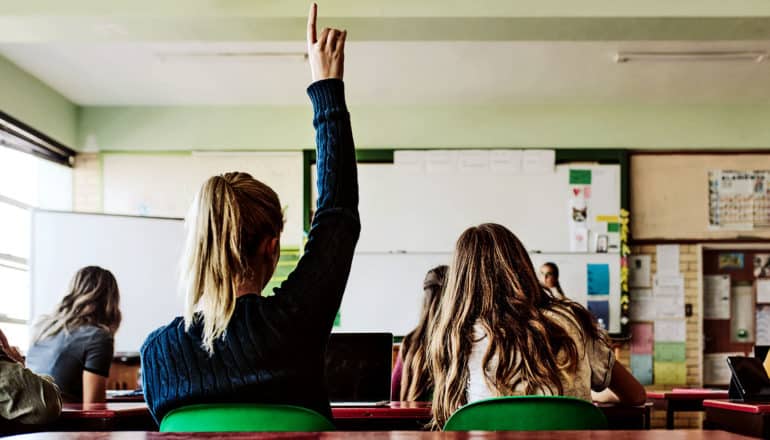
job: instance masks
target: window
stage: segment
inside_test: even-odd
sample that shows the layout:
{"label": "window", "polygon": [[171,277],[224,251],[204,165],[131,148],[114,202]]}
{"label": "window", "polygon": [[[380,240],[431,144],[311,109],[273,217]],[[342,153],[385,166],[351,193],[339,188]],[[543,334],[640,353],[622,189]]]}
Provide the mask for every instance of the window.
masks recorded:
{"label": "window", "polygon": [[12,345],[18,346],[25,351],[29,344],[30,328],[30,281],[29,270],[31,219],[31,208],[66,210],[72,210],[72,170],[67,167],[0,145],[0,326]]}

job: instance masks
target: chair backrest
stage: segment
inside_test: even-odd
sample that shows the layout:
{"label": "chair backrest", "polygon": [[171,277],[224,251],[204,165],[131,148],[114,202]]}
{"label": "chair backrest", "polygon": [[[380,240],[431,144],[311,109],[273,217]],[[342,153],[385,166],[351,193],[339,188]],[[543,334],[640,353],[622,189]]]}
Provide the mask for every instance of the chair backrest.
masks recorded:
{"label": "chair backrest", "polygon": [[444,427],[444,431],[462,431],[477,430],[500,431],[550,430],[583,430],[606,429],[608,424],[602,411],[591,403],[580,399],[563,396],[509,396],[482,400],[471,403],[459,409],[449,418]]}
{"label": "chair backrest", "polygon": [[171,411],[163,419],[160,425],[160,432],[310,432],[335,430],[330,421],[314,411],[300,407],[285,405],[247,404],[237,404],[204,404],[185,406]]}

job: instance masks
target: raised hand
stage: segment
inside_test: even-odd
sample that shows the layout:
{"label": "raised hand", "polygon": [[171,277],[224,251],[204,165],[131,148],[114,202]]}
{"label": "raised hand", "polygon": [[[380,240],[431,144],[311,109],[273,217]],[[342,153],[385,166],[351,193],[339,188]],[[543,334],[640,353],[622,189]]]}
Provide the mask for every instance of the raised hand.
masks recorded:
{"label": "raised hand", "polygon": [[325,79],[332,78],[342,79],[344,67],[344,48],[347,32],[344,30],[324,28],[318,36],[316,30],[317,4],[313,3],[309,12],[307,28],[307,43],[308,55],[313,82]]}

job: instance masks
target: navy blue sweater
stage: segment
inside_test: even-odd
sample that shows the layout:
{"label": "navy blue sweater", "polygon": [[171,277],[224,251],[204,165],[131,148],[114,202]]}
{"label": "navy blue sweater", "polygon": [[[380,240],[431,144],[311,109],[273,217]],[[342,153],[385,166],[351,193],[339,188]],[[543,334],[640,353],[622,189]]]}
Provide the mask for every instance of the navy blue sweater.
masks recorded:
{"label": "navy blue sweater", "polygon": [[330,79],[314,83],[307,90],[313,104],[317,146],[318,194],[317,208],[303,255],[295,269],[271,297],[262,297],[257,293],[245,295],[239,298],[223,339],[218,339],[211,357],[202,347],[202,325],[199,320],[186,333],[181,316],[150,334],[141,349],[144,393],[151,412],[158,423],[171,409],[195,403],[238,402],[289,404],[310,408],[331,419],[331,414],[325,382],[324,359],[326,346],[348,277],[355,247],[360,231],[356,161],[349,115],[345,102],[343,81]]}

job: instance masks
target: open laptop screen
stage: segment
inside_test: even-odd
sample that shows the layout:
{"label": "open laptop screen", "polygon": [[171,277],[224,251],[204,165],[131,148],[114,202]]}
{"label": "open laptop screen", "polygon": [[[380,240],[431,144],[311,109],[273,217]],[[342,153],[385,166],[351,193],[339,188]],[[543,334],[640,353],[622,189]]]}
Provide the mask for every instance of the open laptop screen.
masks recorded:
{"label": "open laptop screen", "polygon": [[390,382],[392,359],[392,349],[393,337],[391,333],[334,333],[330,336],[327,352],[325,366],[330,402],[374,402],[390,400]]}
{"label": "open laptop screen", "polygon": [[762,363],[759,359],[746,357],[731,357],[728,357],[728,363],[739,386],[743,398],[749,400],[758,398],[764,400],[770,399],[770,381]]}

